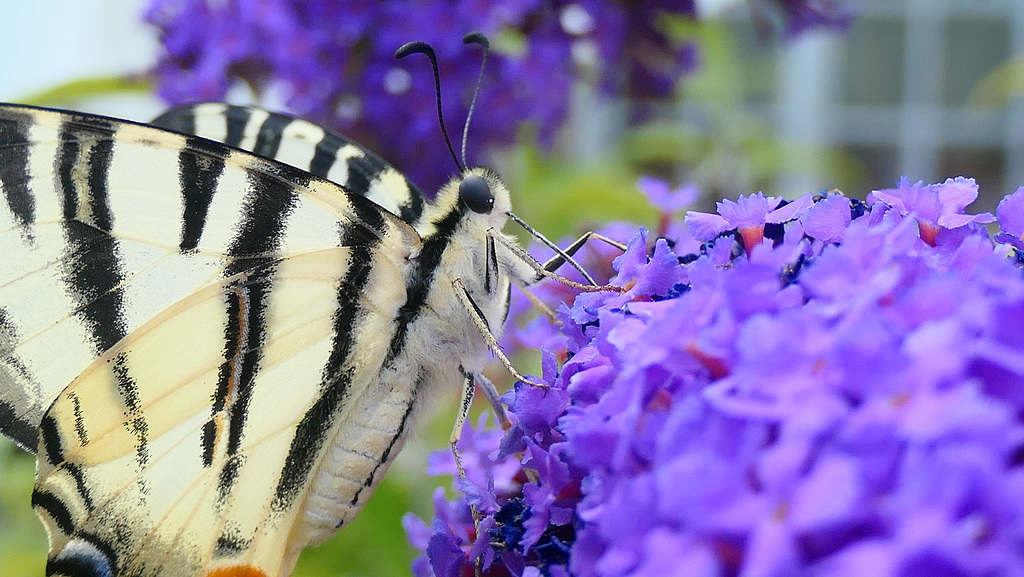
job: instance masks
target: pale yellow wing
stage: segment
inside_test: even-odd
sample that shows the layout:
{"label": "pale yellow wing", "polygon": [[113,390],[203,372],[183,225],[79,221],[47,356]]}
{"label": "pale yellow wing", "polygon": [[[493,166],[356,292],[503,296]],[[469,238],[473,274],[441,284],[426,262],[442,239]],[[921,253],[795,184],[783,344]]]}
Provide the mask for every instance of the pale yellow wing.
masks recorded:
{"label": "pale yellow wing", "polygon": [[[331,428],[360,419],[345,406],[369,394],[386,353],[387,339],[360,338],[346,345],[337,341],[338,309],[354,313],[347,321],[355,334],[388,333],[403,296],[402,270],[381,258],[373,262],[369,281],[357,291],[338,282],[351,271],[352,249],[338,248],[283,259],[270,277],[249,273],[200,290],[153,319],[96,360],[60,394],[44,418],[35,504],[51,535],[50,573],[59,574],[73,565],[89,564],[99,576],[108,567],[118,575],[191,576],[229,568],[251,570],[251,576],[289,574],[296,555],[310,540],[307,515],[330,515],[325,509],[307,511],[308,489],[322,446]],[[228,311],[245,309],[245,291],[261,285],[274,288],[265,313],[266,330],[260,347],[246,347],[239,332],[237,350],[225,359],[224,328],[233,324]],[[357,467],[345,467],[354,479],[339,475],[338,483],[365,483]],[[259,372],[249,384],[243,381],[248,362],[258,362]],[[137,396],[129,400],[122,394],[128,378],[137,388]],[[362,455],[353,447],[355,458],[368,462],[379,457]],[[346,359],[333,367],[326,360],[339,356]],[[380,418],[395,420],[382,406]],[[390,411],[401,417],[402,406]]]}

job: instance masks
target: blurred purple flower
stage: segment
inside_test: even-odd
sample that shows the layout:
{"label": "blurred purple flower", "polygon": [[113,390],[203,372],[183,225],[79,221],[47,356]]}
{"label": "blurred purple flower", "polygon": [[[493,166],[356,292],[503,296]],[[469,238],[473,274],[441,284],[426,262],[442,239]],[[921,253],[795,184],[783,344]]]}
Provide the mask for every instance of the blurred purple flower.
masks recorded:
{"label": "blurred purple flower", "polygon": [[997,217],[1000,227],[1000,233],[995,236],[996,241],[1010,244],[1019,250],[1024,250],[1024,187],[1019,187],[1014,193],[1004,198],[997,207]]}
{"label": "blurred purple flower", "polygon": [[[787,204],[759,195],[719,204],[719,232],[686,255],[640,230],[615,262],[612,283],[629,288],[625,293],[585,293],[559,308],[561,348],[543,357],[545,390],[519,384],[504,397],[514,424],[499,442],[493,432],[468,429],[463,450],[474,490],[452,502],[437,499],[434,533],[421,521],[407,520],[411,542],[426,553],[416,564],[416,575],[471,574],[476,558],[483,558],[484,575],[608,577],[662,575],[825,576],[1024,575],[1024,295],[1024,277],[1012,246],[995,244],[980,224],[990,218],[963,212],[978,190],[969,178],[934,185],[901,183],[897,190],[873,192],[870,206],[837,194],[807,196]],[[1005,198],[998,211],[1002,235],[1020,237],[1023,192]],[[755,252],[744,251],[739,227],[765,227],[765,236]],[[484,515],[476,541],[469,503]],[[494,486],[488,498],[474,492]]]}
{"label": "blurred purple flower", "polygon": [[670,215],[691,205],[695,202],[698,196],[698,191],[695,185],[687,185],[671,190],[669,183],[661,179],[648,176],[644,176],[637,180],[637,187],[647,198],[651,205],[664,214]]}
{"label": "blurred purple flower", "polygon": [[[437,53],[445,88],[444,113],[450,132],[460,132],[479,71],[479,49],[463,46],[461,39],[469,32],[483,32],[496,43],[478,105],[472,131],[470,163],[483,163],[487,151],[514,143],[519,123],[535,126],[541,143],[548,148],[566,119],[572,86],[578,77],[594,82],[604,94],[623,97],[641,113],[649,102],[671,97],[680,78],[697,66],[697,46],[669,36],[666,17],[694,18],[694,0],[623,2],[608,0],[387,0],[367,3],[350,0],[310,0],[302,3],[283,0],[150,0],[144,19],[158,29],[164,50],[154,68],[160,95],[171,104],[222,99],[231,87],[243,82],[262,99],[283,103],[295,114],[336,128],[395,164],[428,192],[436,190],[456,170],[437,128],[433,79],[425,59],[394,60],[395,49],[412,40],[430,43]],[[820,0],[803,1],[787,9],[784,18],[801,25],[828,25],[829,18],[809,18],[807,14],[824,14]]]}
{"label": "blurred purple flower", "polygon": [[783,10],[787,35],[794,36],[810,28],[825,26],[838,29],[843,29],[849,25],[853,17],[852,3],[847,0],[777,0]]}
{"label": "blurred purple flower", "polygon": [[[463,124],[470,95],[479,71],[480,58],[460,41],[468,32],[483,32],[497,42],[477,107],[488,112],[475,118],[471,151],[513,143],[518,123],[529,122],[538,128],[541,141],[549,145],[566,116],[571,86],[578,70],[594,70],[605,93],[624,95],[637,102],[671,96],[679,77],[696,66],[694,46],[672,42],[665,34],[663,16],[693,17],[693,0],[624,3],[605,0],[554,1],[456,0],[357,2],[349,0],[317,0],[299,3],[280,0],[228,0],[212,3],[201,0],[151,0],[145,19],[158,28],[165,51],[155,69],[161,96],[172,103],[222,99],[232,83],[242,80],[260,94],[277,93],[297,115],[332,125],[392,161],[432,192],[456,169],[440,140],[434,109],[433,81],[426,61],[395,61],[394,51],[408,41],[421,40],[431,44],[437,53],[446,90],[444,113],[452,131]],[[505,47],[500,38],[518,38],[522,43]]]}
{"label": "blurred purple flower", "polygon": [[782,28],[787,37],[794,37],[809,29],[822,27],[840,30],[847,28],[852,21],[855,14],[853,1],[848,0],[749,0],[754,17],[764,26],[773,26]]}

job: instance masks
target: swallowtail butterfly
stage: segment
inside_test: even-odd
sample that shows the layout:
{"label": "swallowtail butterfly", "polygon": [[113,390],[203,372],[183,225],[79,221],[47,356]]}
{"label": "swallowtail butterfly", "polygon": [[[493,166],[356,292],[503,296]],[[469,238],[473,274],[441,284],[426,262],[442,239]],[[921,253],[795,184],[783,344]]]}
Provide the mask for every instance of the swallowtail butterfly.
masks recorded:
{"label": "swallowtail butterfly", "polygon": [[308,122],[249,107],[208,104],[175,109],[148,125],[83,113],[0,104],[0,408],[0,432],[38,457],[32,503],[50,535],[47,575],[103,577],[274,577],[290,574],[300,549],[323,540],[358,514],[429,398],[451,396],[461,383],[467,407],[493,339],[506,317],[511,284],[530,285],[546,271],[500,231],[511,215],[508,190],[493,172],[468,167],[429,201],[394,168],[335,132]]}

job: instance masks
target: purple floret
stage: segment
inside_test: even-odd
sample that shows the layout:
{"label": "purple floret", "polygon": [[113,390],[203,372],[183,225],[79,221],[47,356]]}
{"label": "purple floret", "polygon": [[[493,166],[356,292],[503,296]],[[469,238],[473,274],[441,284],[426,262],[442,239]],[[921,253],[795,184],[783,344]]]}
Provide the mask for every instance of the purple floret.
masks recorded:
{"label": "purple floret", "polygon": [[919,181],[913,184],[904,176],[896,189],[875,190],[869,196],[869,204],[882,203],[903,217],[910,217],[918,222],[921,240],[933,246],[943,243],[943,238],[958,237],[963,231],[951,232],[957,229],[971,225],[984,224],[996,221],[995,217],[988,213],[975,214],[969,215],[964,213],[965,207],[976,199],[978,190],[974,180],[962,177],[948,179],[942,184],[925,185]]}
{"label": "purple floret", "polygon": [[1018,250],[1024,250],[1024,187],[1019,187],[1014,193],[1004,198],[997,207],[997,217],[1001,231],[995,237],[996,241],[1010,244]]}

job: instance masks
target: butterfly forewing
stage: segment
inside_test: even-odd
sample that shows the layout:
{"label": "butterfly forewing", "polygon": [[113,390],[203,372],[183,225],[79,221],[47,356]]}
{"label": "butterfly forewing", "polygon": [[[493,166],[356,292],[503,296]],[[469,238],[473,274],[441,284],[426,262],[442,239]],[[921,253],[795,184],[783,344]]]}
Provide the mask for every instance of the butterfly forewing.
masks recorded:
{"label": "butterfly forewing", "polygon": [[376,155],[333,130],[302,119],[253,107],[218,103],[203,103],[177,107],[166,112],[153,121],[155,125],[217,141],[309,172],[337,183],[350,192],[370,199],[415,227],[424,210],[424,197],[420,190],[398,171]]}
{"label": "butterfly forewing", "polygon": [[101,117],[20,107],[0,106],[0,181],[6,205],[0,212],[0,244],[6,257],[0,273],[0,421],[4,434],[40,454],[34,502],[51,535],[49,574],[200,575],[222,567],[247,567],[270,575],[287,574],[300,547],[320,540],[359,509],[390,457],[414,405],[415,376],[399,379],[394,387],[380,387],[380,376],[397,334],[420,237],[392,214],[315,176],[206,140]]}
{"label": "butterfly forewing", "polygon": [[[12,387],[0,382],[0,404],[7,407],[24,405],[6,402],[6,391],[40,389],[42,401],[50,399],[90,360],[146,320],[199,287],[257,259],[336,246],[341,232],[369,227],[351,207],[349,196],[321,181],[302,187],[309,175],[270,164],[203,139],[196,139],[112,119],[11,106],[0,109],[0,182],[8,210],[2,215],[0,240],[5,264],[0,272],[5,352],[17,344],[20,355],[5,354],[5,368],[18,383],[32,382],[32,387]],[[414,247],[417,241],[410,231],[391,226],[397,246]],[[63,352],[58,364],[52,354],[32,355],[24,352],[41,342],[51,343],[45,349]],[[361,201],[360,208],[392,224],[395,219]],[[7,408],[37,427],[40,415]],[[33,449],[36,441],[8,434]]]}

